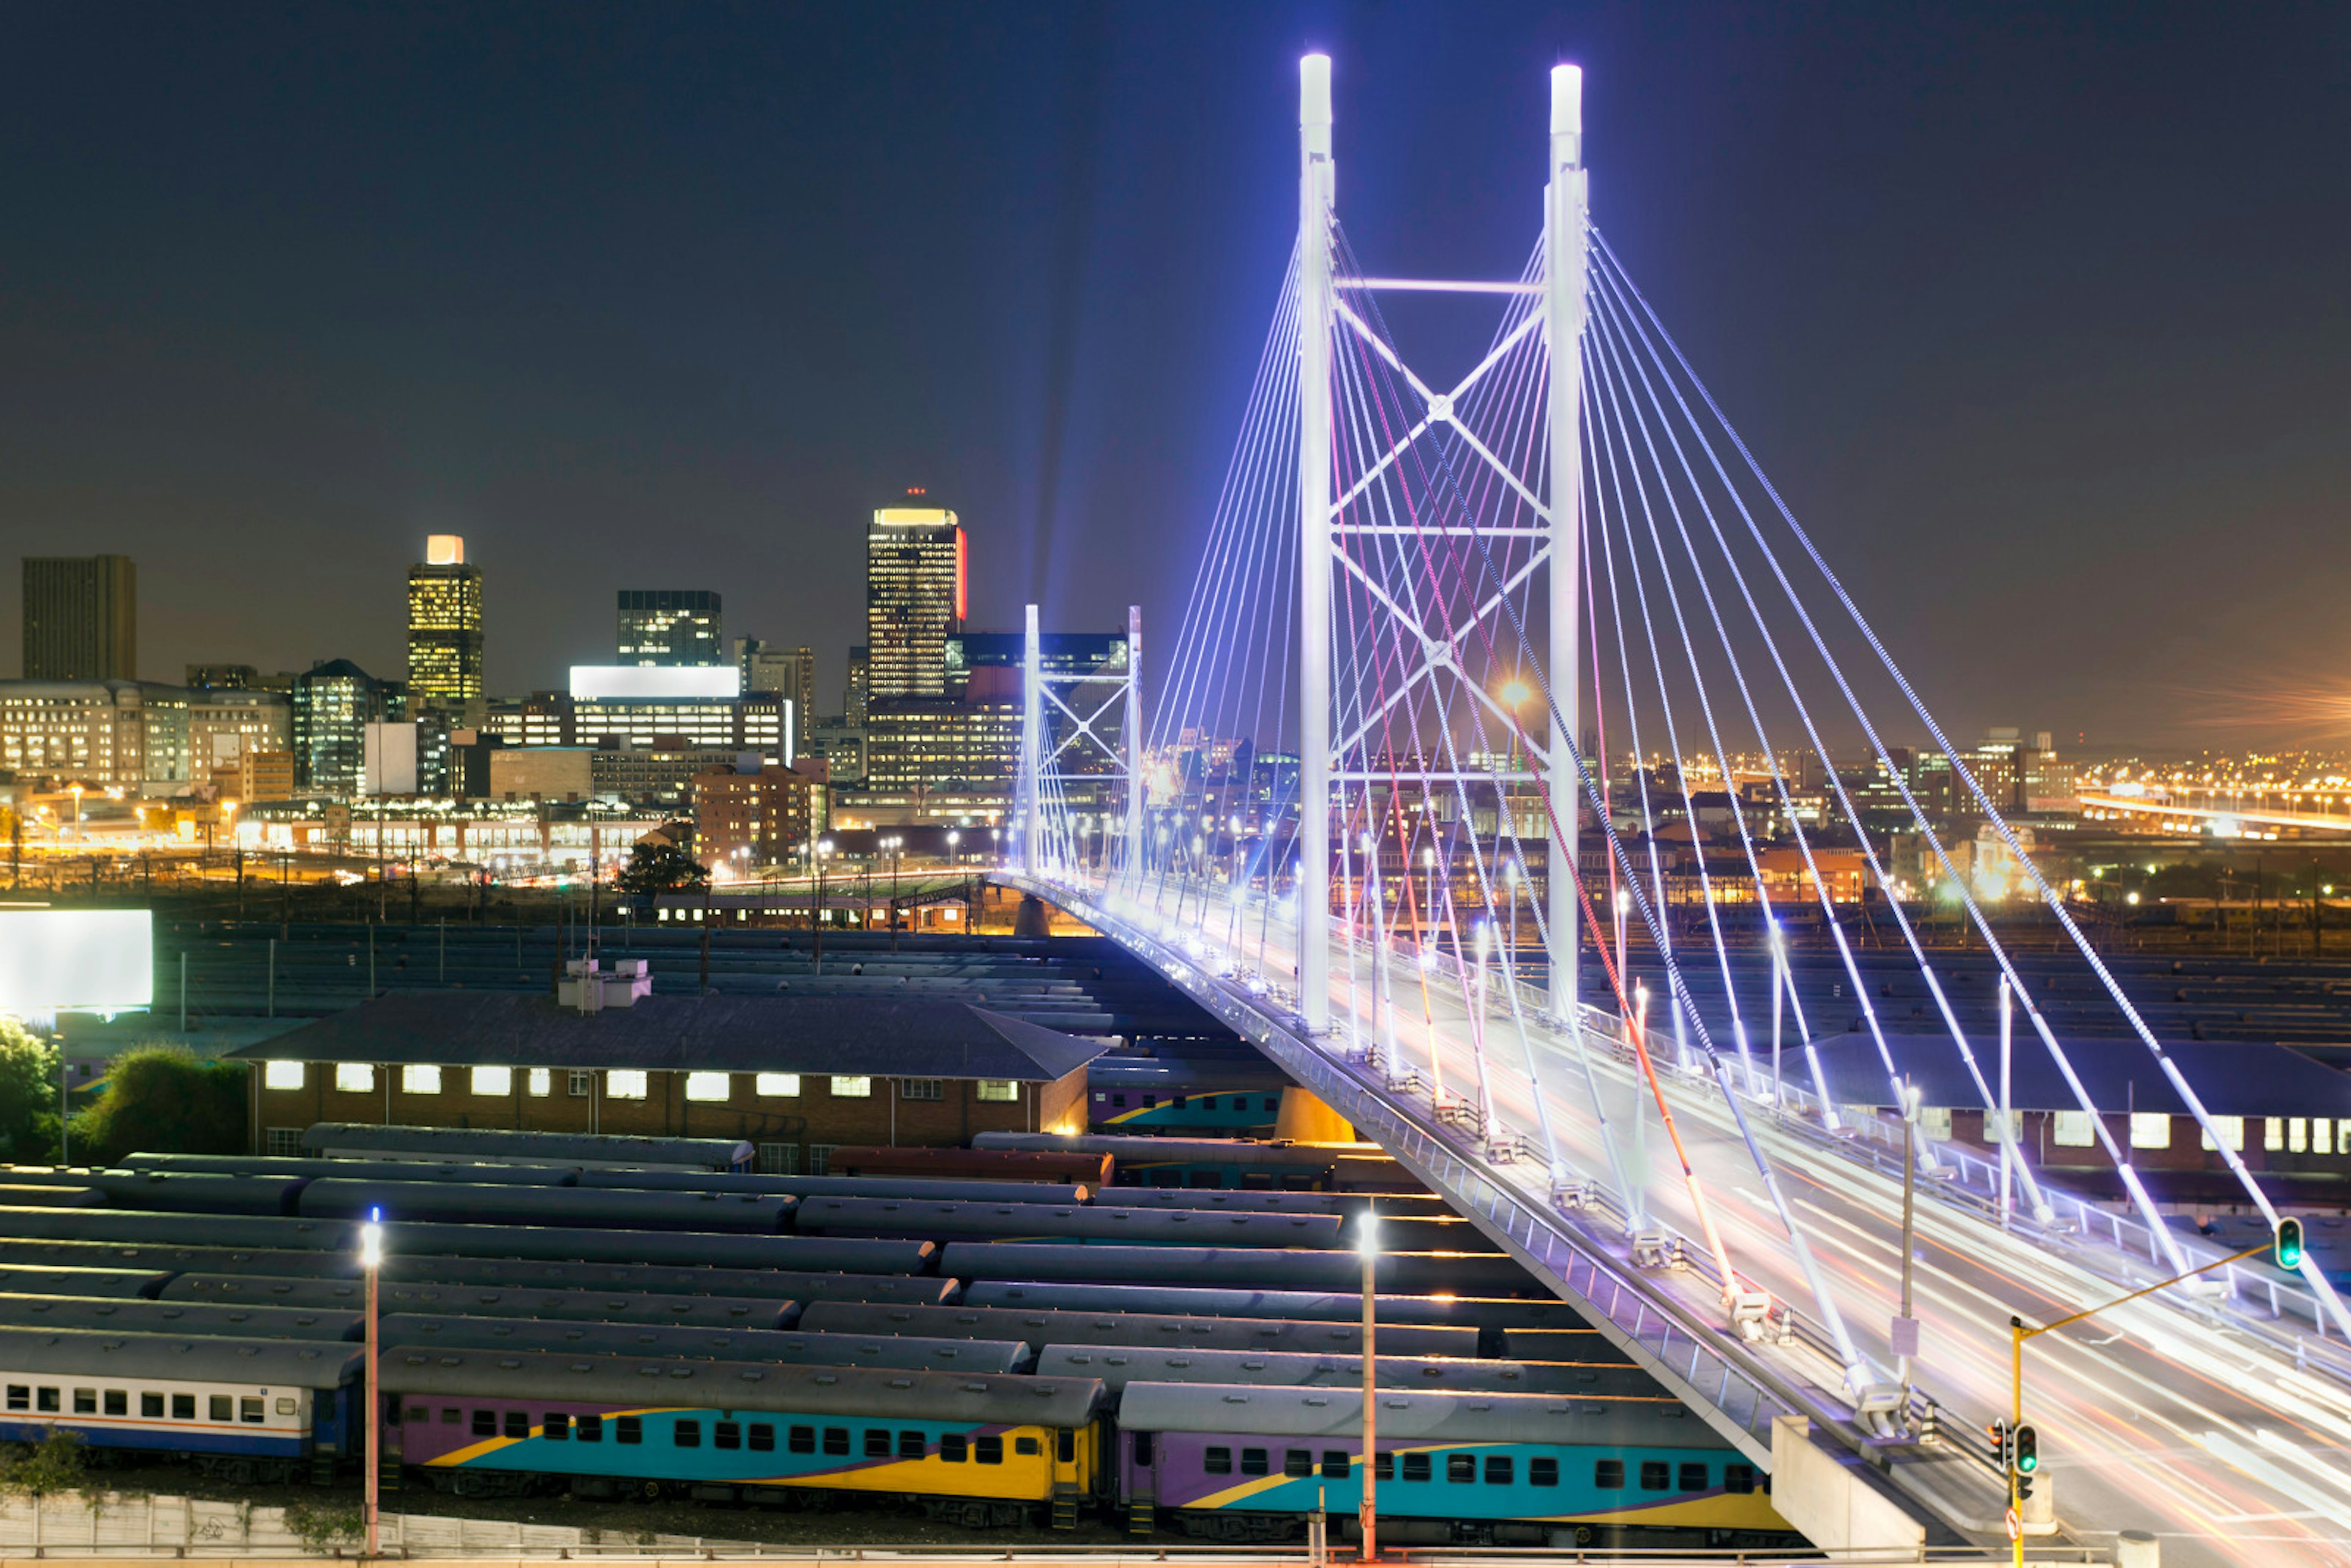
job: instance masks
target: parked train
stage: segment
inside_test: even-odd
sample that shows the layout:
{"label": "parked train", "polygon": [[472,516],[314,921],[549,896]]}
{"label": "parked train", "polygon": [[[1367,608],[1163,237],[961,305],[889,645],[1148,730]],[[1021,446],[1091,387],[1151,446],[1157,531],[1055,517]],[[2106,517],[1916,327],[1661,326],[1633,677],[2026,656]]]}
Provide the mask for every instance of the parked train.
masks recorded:
{"label": "parked train", "polygon": [[1270,1135],[1277,1126],[1282,1094],[1290,1081],[1259,1057],[1209,1057],[1199,1060],[1105,1055],[1088,1064],[1089,1127],[1095,1133],[1128,1134],[1177,1133],[1205,1136],[1251,1137]]}

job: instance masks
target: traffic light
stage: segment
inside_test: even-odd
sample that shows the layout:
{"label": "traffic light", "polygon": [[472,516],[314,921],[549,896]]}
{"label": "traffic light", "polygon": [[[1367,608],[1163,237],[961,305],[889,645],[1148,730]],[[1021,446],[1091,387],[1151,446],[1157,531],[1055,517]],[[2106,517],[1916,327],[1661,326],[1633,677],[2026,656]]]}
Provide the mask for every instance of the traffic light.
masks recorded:
{"label": "traffic light", "polygon": [[2029,1424],[2021,1424],[2015,1427],[2011,1438],[2011,1448],[2017,1495],[2020,1500],[2031,1497],[2032,1482],[2038,1468],[2037,1434],[2034,1427]]}
{"label": "traffic light", "polygon": [[1986,1429],[1992,1462],[1997,1469],[2004,1473],[2009,1469],[2011,1461],[2010,1437],[2010,1422],[2005,1418],[2000,1418],[1990,1424]]}
{"label": "traffic light", "polygon": [[2297,1270],[2304,1254],[2303,1221],[2295,1218],[2284,1217],[2278,1221],[2274,1238],[2273,1253],[2277,1266],[2285,1270]]}

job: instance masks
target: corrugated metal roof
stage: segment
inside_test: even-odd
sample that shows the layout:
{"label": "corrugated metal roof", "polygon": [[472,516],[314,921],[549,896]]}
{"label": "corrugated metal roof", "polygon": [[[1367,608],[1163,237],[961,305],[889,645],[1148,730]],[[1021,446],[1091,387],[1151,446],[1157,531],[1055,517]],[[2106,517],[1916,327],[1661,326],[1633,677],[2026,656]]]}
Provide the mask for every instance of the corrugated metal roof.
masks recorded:
{"label": "corrugated metal roof", "polygon": [[[2351,1117],[2351,1077],[2281,1046],[2247,1042],[2177,1042],[2164,1048],[2211,1114],[2235,1116],[2310,1115]],[[2099,1111],[2116,1115],[2133,1111],[2186,1115],[2189,1110],[2144,1042],[2131,1038],[2060,1039],[2068,1061]],[[1950,1035],[1888,1035],[1885,1041],[1898,1071],[1919,1084],[1927,1106],[1980,1110],[1984,1103]],[[1842,1103],[1887,1107],[1893,1103],[1886,1066],[1871,1036],[1862,1033],[1830,1036],[1813,1041],[1832,1097]],[[2021,1020],[2012,1044],[2010,1104],[2019,1111],[2079,1110],[2078,1102],[2041,1039]],[[1996,1097],[1999,1090],[1998,1040],[1970,1037],[1970,1046]],[[1805,1083],[1810,1072],[1799,1051],[1787,1051],[1783,1070],[1792,1082]]]}
{"label": "corrugated metal roof", "polygon": [[770,1071],[1050,1082],[1082,1067],[1104,1049],[1103,1042],[1073,1037],[965,1002],[823,997],[650,996],[631,1006],[584,1015],[543,996],[475,991],[395,992],[230,1054],[228,1059],[674,1071]]}

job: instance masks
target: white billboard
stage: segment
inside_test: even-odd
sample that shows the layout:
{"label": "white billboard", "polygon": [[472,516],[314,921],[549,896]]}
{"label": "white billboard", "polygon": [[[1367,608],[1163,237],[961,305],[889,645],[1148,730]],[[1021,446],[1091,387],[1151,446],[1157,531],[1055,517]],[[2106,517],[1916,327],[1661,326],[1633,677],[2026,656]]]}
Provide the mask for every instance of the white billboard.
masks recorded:
{"label": "white billboard", "polygon": [[0,910],[0,1011],[22,1017],[42,1017],[67,1010],[108,1013],[148,1008],[152,1001],[152,942],[151,912],[144,910],[108,911]]}
{"label": "white billboard", "polygon": [[577,700],[642,699],[699,700],[731,699],[739,695],[739,670],[733,664],[649,666],[632,665],[586,665],[570,667],[570,695]]}
{"label": "white billboard", "polygon": [[363,793],[370,796],[417,794],[420,789],[418,759],[419,750],[418,726],[414,721],[367,722],[363,737]]}

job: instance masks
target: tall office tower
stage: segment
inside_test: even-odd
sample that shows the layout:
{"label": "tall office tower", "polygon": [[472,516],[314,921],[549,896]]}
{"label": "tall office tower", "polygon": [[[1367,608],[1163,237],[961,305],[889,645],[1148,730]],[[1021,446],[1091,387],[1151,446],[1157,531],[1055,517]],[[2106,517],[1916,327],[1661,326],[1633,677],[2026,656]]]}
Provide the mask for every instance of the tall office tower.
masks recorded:
{"label": "tall office tower", "polygon": [[620,591],[618,597],[618,664],[651,666],[710,665],[725,664],[720,621],[721,595],[709,591]]}
{"label": "tall office tower", "polygon": [[25,558],[23,561],[23,676],[28,680],[136,680],[136,569],[128,556],[101,555],[86,558]]}
{"label": "tall office tower", "polygon": [[291,735],[298,786],[316,792],[348,798],[360,792],[364,779],[366,731],[370,724],[400,716],[393,684],[377,681],[348,660],[320,661],[295,680],[291,706]]}
{"label": "tall office tower", "polygon": [[961,631],[967,610],[967,538],[955,513],[923,504],[923,490],[908,491],[909,505],[876,509],[868,538],[868,695],[872,697],[941,696],[946,689],[945,642]]}
{"label": "tall office tower", "polygon": [[870,650],[862,644],[851,647],[848,653],[844,686],[844,717],[853,726],[862,726],[867,716],[870,695]]}
{"label": "tall office tower", "polygon": [[463,538],[452,535],[429,536],[425,560],[412,566],[408,579],[408,681],[411,701],[419,708],[456,716],[467,723],[479,722],[485,699],[482,577],[479,567],[465,563]]}
{"label": "tall office tower", "polygon": [[766,692],[789,698],[794,705],[795,754],[805,750],[815,688],[815,661],[812,648],[804,645],[789,649],[773,646],[758,638],[738,637],[734,642],[742,693]]}

